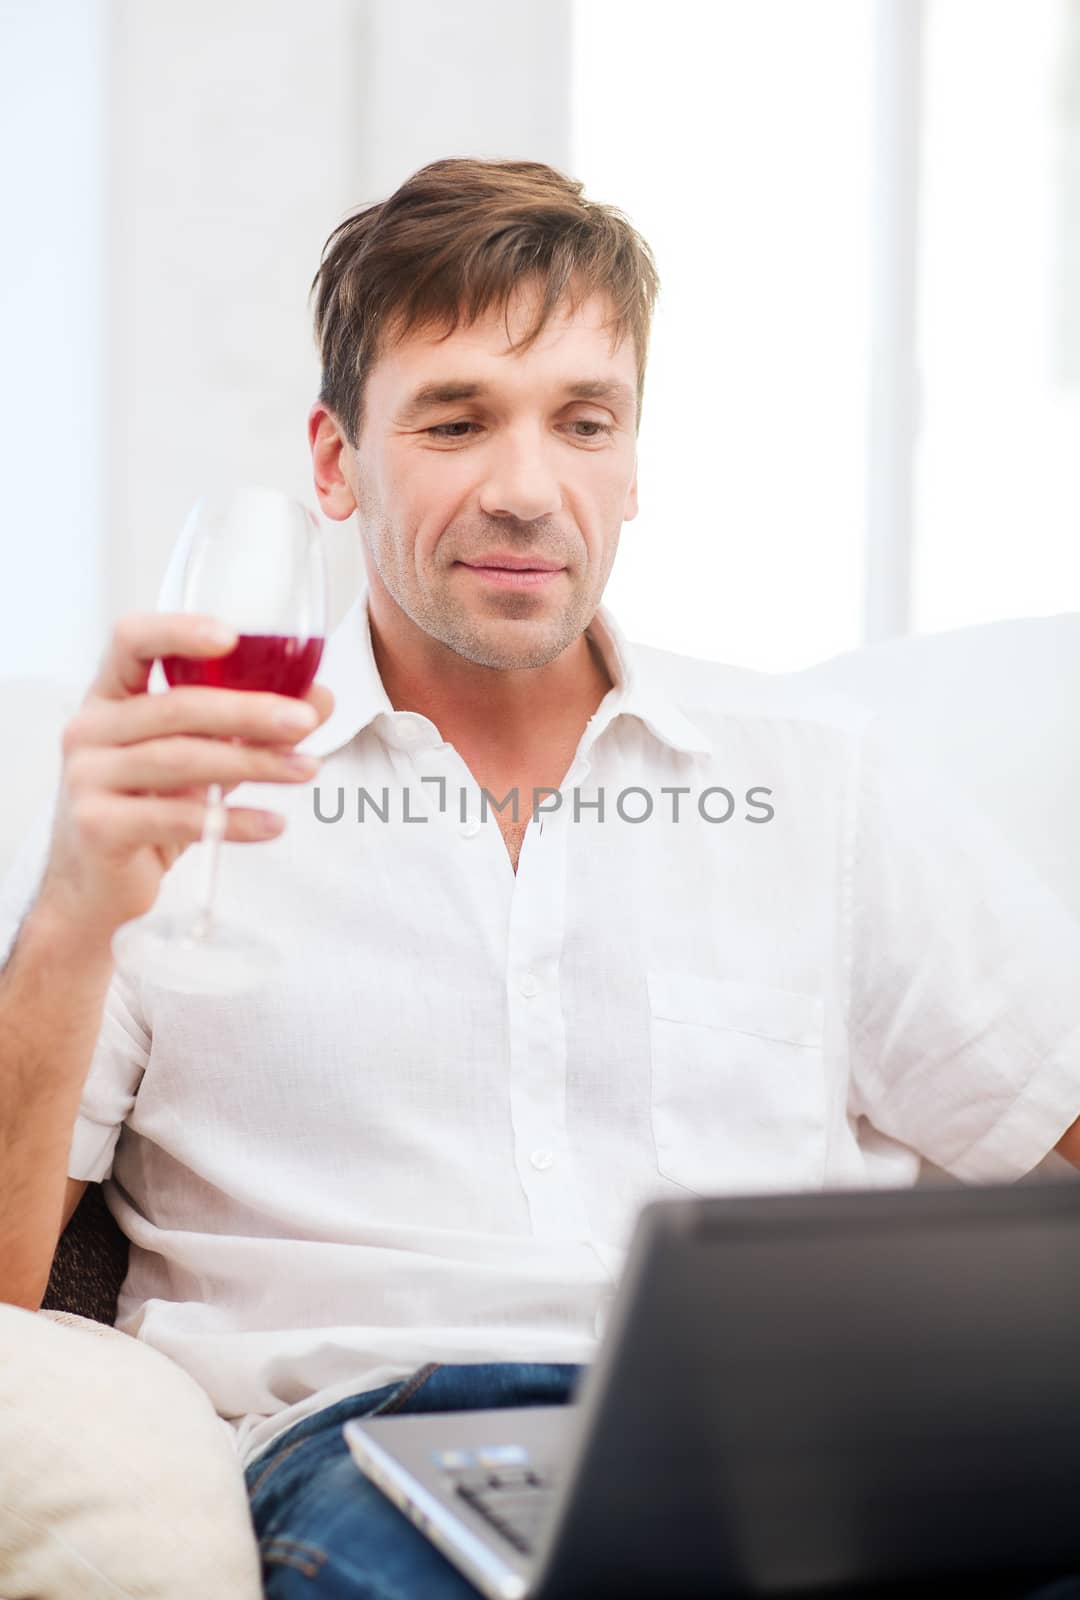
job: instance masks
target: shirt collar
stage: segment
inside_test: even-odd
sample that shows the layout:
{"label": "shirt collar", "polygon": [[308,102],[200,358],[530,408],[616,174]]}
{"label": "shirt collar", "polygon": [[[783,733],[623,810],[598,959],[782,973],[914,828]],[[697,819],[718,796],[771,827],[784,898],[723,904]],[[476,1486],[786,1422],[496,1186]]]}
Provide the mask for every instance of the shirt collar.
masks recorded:
{"label": "shirt collar", "polygon": [[330,718],[302,743],[303,750],[324,757],[342,748],[381,714],[393,718],[397,715],[381,681],[372,647],[368,609],[368,591],[365,583],[342,620],[327,639],[317,680],[333,692],[335,704]]}
{"label": "shirt collar", "polygon": [[[365,583],[345,616],[327,640],[318,679],[333,691],[336,706],[327,721],[303,742],[302,749],[323,757],[339,750],[382,715],[392,725],[402,720],[415,724],[415,713],[395,710],[385,690],[375,660],[371,637],[367,587]],[[660,741],[681,752],[708,754],[712,743],[698,725],[690,720],[673,700],[654,665],[628,641],[609,610],[600,605],[587,631],[599,650],[613,684],[588,725],[590,745],[620,714],[639,718]]]}
{"label": "shirt collar", "polygon": [[616,716],[627,715],[640,719],[657,739],[681,753],[711,754],[712,743],[703,730],[688,718],[671,696],[649,654],[628,641],[609,609],[600,605],[587,632],[600,650],[613,685],[591,721],[591,732],[594,739]]}

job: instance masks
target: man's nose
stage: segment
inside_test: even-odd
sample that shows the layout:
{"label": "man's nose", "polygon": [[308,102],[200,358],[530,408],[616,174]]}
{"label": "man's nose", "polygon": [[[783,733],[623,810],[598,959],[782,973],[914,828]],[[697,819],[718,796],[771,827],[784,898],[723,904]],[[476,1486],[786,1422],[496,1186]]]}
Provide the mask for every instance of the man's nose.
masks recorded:
{"label": "man's nose", "polygon": [[542,441],[518,439],[505,441],[491,456],[488,472],[480,494],[481,510],[494,517],[512,516],[522,521],[530,521],[555,514],[562,509],[561,491],[552,463],[548,460]]}

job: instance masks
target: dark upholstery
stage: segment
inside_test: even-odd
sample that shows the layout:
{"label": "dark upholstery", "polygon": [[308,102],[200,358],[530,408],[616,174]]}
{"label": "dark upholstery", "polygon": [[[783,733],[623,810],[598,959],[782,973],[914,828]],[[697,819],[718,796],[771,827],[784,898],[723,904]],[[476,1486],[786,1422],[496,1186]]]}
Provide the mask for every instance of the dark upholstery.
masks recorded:
{"label": "dark upholstery", "polygon": [[90,1183],[59,1242],[43,1304],[43,1309],[68,1311],[111,1326],[115,1322],[118,1294],[127,1270],[129,1243],[106,1206],[100,1184]]}

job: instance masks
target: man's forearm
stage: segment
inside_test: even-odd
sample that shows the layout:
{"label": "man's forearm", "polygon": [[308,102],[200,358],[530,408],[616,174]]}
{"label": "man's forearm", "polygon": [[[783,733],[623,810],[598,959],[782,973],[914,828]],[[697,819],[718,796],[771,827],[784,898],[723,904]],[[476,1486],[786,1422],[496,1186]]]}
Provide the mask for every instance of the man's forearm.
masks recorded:
{"label": "man's forearm", "polygon": [[108,939],[82,931],[46,902],[39,901],[25,919],[6,967],[0,975],[0,1300],[36,1310],[44,1293],[62,1219],[70,1143],[82,1089],[100,1027],[112,969]]}

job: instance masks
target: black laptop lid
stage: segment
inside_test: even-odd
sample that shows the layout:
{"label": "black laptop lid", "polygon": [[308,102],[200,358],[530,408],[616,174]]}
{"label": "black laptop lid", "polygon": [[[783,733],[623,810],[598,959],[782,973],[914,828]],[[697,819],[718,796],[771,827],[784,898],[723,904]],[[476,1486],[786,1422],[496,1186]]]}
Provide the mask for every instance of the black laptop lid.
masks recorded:
{"label": "black laptop lid", "polygon": [[567,1506],[542,1594],[600,1593],[616,1569],[626,1573],[626,1594],[775,1594],[962,1574],[1080,1570],[1080,1181],[1036,1185],[771,1197],[657,1204],[646,1211],[630,1257],[604,1351],[582,1396],[593,1436],[566,1488]]}

